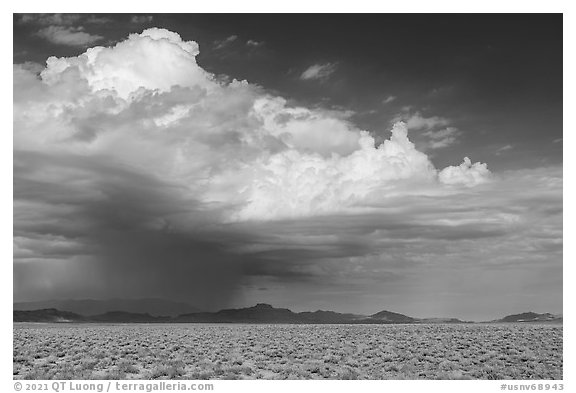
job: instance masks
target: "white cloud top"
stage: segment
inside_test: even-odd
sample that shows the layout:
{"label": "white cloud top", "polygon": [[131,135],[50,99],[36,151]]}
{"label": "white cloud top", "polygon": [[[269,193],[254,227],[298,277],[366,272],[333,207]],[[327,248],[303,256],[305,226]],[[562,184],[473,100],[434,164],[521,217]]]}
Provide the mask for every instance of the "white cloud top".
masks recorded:
{"label": "white cloud top", "polygon": [[463,163],[458,166],[450,166],[439,172],[439,179],[443,184],[452,185],[464,185],[470,187],[487,182],[490,178],[490,173],[485,163],[479,163],[479,162],[472,164],[471,160],[467,157],[465,157]]}
{"label": "white cloud top", "polygon": [[179,35],[164,29],[151,28],[140,34],[131,34],[128,39],[112,47],[96,47],[88,49],[85,53],[77,57],[65,58],[50,57],[47,61],[46,70],[42,72],[42,80],[49,84],[54,84],[67,75],[65,71],[78,72],[80,80],[87,82],[93,92],[104,90],[112,90],[121,98],[126,99],[141,88],[148,90],[169,91],[172,86],[192,87],[196,86],[207,87],[213,83],[209,74],[197,66],[195,58],[199,51],[198,44],[193,41],[183,41]]}
{"label": "white cloud top", "polygon": [[152,28],[131,36],[112,47],[93,47],[77,57],[65,58],[50,57],[38,79],[29,66],[14,66],[14,97],[15,149],[63,152],[113,162],[152,174],[179,187],[181,191],[207,209],[217,209],[223,221],[265,220],[377,209],[387,197],[455,192],[454,187],[472,187],[490,180],[490,174],[485,164],[475,163],[466,158],[462,165],[437,171],[425,154],[417,150],[408,138],[406,125],[401,122],[394,125],[390,139],[377,147],[369,132],[356,128],[342,112],[289,106],[283,98],[271,95],[245,81],[236,81],[226,84],[217,81],[197,64],[198,43],[184,40],[177,34],[163,29]]}

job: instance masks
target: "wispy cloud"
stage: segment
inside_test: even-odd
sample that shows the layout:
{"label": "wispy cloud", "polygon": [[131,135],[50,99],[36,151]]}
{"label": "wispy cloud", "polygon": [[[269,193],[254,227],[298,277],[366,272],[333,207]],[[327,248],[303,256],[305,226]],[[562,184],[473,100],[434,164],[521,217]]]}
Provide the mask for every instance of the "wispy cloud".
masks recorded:
{"label": "wispy cloud", "polygon": [[142,24],[151,23],[153,20],[153,16],[149,15],[135,15],[131,17],[130,21],[134,24]]}
{"label": "wispy cloud", "polygon": [[67,45],[68,46],[78,46],[80,47],[92,44],[104,38],[100,35],[96,35],[85,32],[83,27],[49,26],[38,30],[37,35],[55,44]]}
{"label": "wispy cloud", "polygon": [[52,43],[62,45],[82,47],[92,44],[99,41],[105,37],[87,32],[82,24],[95,25],[109,23],[113,20],[107,17],[91,14],[56,14],[22,14],[19,19],[20,23],[32,25],[40,27],[34,34]]}
{"label": "wispy cloud", "polygon": [[25,24],[50,25],[57,25],[68,26],[73,25],[79,22],[84,16],[80,14],[57,14],[22,14],[20,18],[20,22]]}
{"label": "wispy cloud", "polygon": [[452,145],[456,143],[458,137],[462,133],[455,127],[448,127],[438,130],[430,130],[423,133],[422,135],[427,136],[430,140],[427,147],[431,149],[438,149],[447,147]]}
{"label": "wispy cloud", "polygon": [[427,117],[423,116],[419,111],[414,113],[402,113],[397,115],[391,122],[404,121],[410,130],[420,130],[424,129],[427,130],[432,129],[438,127],[445,127],[450,124],[450,120],[446,118],[438,116],[431,116]]}
{"label": "wispy cloud", "polygon": [[259,47],[263,45],[264,43],[263,41],[249,40],[246,43],[247,46],[254,47]]}
{"label": "wispy cloud", "polygon": [[92,24],[102,24],[111,23],[112,19],[106,16],[95,14],[64,14],[56,13],[54,14],[21,14],[19,21],[24,24],[31,24],[45,26],[55,25],[60,26],[73,26],[81,23]]}
{"label": "wispy cloud", "polygon": [[513,146],[509,144],[505,145],[496,149],[495,152],[496,155],[500,155],[504,152],[513,149]]}
{"label": "wispy cloud", "polygon": [[300,76],[300,80],[326,80],[335,72],[337,67],[336,63],[325,63],[323,64],[314,64],[308,67]]}
{"label": "wispy cloud", "polygon": [[238,36],[236,35],[231,35],[226,38],[222,40],[218,40],[214,42],[215,46],[215,49],[222,49],[226,47],[234,42],[238,39]]}
{"label": "wispy cloud", "polygon": [[447,118],[439,116],[424,116],[418,111],[412,113],[408,106],[403,112],[394,117],[393,122],[404,121],[409,130],[413,130],[420,131],[422,136],[428,139],[426,143],[421,147],[424,149],[441,149],[456,144],[462,133],[457,127],[451,126],[451,120]]}
{"label": "wispy cloud", "polygon": [[382,104],[386,105],[396,100],[397,97],[392,95],[390,95],[386,97],[386,98],[382,100]]}
{"label": "wispy cloud", "polygon": [[93,15],[89,15],[84,21],[85,23],[92,24],[104,24],[113,23],[113,20],[110,18],[105,16]]}

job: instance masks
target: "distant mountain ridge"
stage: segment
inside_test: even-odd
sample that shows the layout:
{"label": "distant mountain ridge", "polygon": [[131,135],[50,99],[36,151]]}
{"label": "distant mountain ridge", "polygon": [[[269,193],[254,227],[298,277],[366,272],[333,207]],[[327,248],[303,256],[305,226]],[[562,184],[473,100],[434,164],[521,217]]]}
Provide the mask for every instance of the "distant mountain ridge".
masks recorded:
{"label": "distant mountain ridge", "polygon": [[[316,311],[294,312],[286,308],[276,308],[268,304],[259,303],[255,306],[235,309],[225,309],[214,312],[193,312],[181,314],[176,316],[164,315],[153,315],[149,313],[138,313],[121,310],[108,311],[92,315],[82,315],[78,313],[51,308],[34,310],[13,310],[13,322],[71,322],[130,323],[235,323],[258,324],[455,324],[474,323],[454,318],[416,318],[393,312],[384,310],[371,315],[364,315],[320,310]],[[484,323],[562,323],[562,316],[548,313],[540,314],[532,312],[509,315],[501,319],[490,321]]]}
{"label": "distant mountain ridge", "polygon": [[563,316],[549,313],[543,313],[541,314],[533,312],[523,312],[525,313],[515,314],[509,315],[501,319],[497,320],[497,322],[510,323],[519,323],[542,322],[547,322],[558,323],[563,322]]}
{"label": "distant mountain ridge", "polygon": [[394,323],[412,323],[416,322],[416,319],[405,315],[388,311],[382,311],[377,313],[370,316],[369,318],[375,320],[383,322]]}
{"label": "distant mountain ridge", "polygon": [[84,322],[84,317],[74,313],[59,310],[51,308],[52,309],[30,310],[13,310],[13,321],[17,322]]}
{"label": "distant mountain ridge", "polygon": [[[308,311],[297,313],[285,308],[275,308],[270,305],[261,303],[252,307],[233,309],[225,309],[215,312],[195,312],[183,314],[176,316],[160,316],[147,313],[135,313],[123,311],[111,311],[94,315],[82,315],[66,311],[61,311],[53,308],[36,310],[15,310],[13,314],[14,322],[92,322],[115,323],[155,323],[159,322],[176,323],[261,323],[274,324],[278,323],[293,324],[387,324],[420,323],[424,321],[401,314],[388,311],[383,311],[367,316],[363,315],[320,310],[312,312]],[[457,323],[465,323],[456,319],[451,319]]]}
{"label": "distant mountain ridge", "polygon": [[97,315],[115,311],[122,311],[130,313],[149,314],[152,316],[170,316],[174,317],[182,314],[202,311],[197,308],[187,303],[155,298],[143,298],[141,299],[115,299],[97,300],[93,299],[73,300],[55,300],[28,302],[19,302],[13,304],[13,309],[25,311],[44,309],[54,309],[66,311],[85,316]]}

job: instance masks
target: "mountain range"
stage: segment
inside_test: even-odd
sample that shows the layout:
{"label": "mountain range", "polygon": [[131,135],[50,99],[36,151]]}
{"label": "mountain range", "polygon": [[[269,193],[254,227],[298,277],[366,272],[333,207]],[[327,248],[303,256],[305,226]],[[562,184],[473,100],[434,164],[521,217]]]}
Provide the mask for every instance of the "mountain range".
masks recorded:
{"label": "mountain range", "polygon": [[[19,310],[16,303],[14,307],[13,322],[87,322],[114,323],[247,323],[274,324],[278,323],[289,324],[422,324],[445,323],[473,323],[453,318],[416,318],[389,311],[383,311],[370,315],[364,315],[320,310],[312,312],[294,312],[285,308],[276,308],[266,304],[258,304],[252,307],[233,309],[225,309],[215,312],[189,312],[177,315],[154,315],[148,312],[134,312],[122,310],[109,311],[88,315],[85,310],[82,314],[55,308],[48,308],[33,310]],[[562,316],[547,313],[541,314],[528,312],[520,314],[510,315],[498,320],[489,321],[495,323],[514,323],[541,322],[562,323]],[[103,306],[92,308],[101,310]]]}
{"label": "mountain range", "polygon": [[92,299],[76,300],[53,300],[29,302],[18,302],[13,304],[13,309],[25,311],[45,309],[54,309],[71,312],[83,316],[90,316],[115,311],[122,311],[132,313],[149,314],[152,316],[169,316],[173,317],[187,313],[192,313],[202,311],[197,308],[187,303],[154,298],[144,298],[142,299],[118,299],[96,300]]}
{"label": "mountain range", "polygon": [[508,323],[519,323],[542,322],[563,322],[563,316],[555,314],[547,313],[540,314],[533,312],[524,312],[524,313],[509,315],[497,321],[499,322]]}

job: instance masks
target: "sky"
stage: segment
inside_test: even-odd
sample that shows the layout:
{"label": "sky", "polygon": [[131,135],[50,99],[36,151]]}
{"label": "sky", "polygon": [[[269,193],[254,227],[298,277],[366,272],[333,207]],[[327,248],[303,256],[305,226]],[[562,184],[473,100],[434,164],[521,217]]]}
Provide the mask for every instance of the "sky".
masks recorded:
{"label": "sky", "polygon": [[262,302],[298,311],[322,309],[369,314],[386,309],[417,317],[441,316],[484,321],[523,311],[562,312],[562,159],[562,15],[553,14],[371,14],[279,15],[14,14],[13,58],[14,190],[14,300],[158,297],[188,302],[205,309],[247,306]]}

